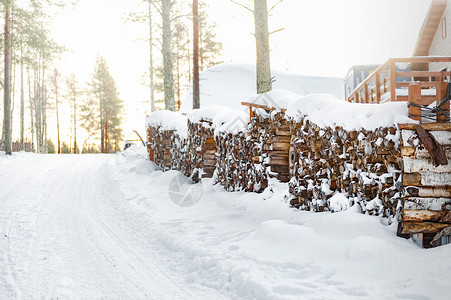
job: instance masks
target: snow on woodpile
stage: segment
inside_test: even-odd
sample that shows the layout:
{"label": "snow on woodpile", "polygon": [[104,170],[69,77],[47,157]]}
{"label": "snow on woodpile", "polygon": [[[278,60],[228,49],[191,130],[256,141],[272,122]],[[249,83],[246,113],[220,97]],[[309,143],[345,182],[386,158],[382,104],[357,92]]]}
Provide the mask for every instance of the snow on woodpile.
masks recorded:
{"label": "snow on woodpile", "polygon": [[412,119],[408,118],[408,111],[407,102],[393,102],[382,104],[363,104],[351,103],[339,100],[333,96],[326,94],[313,94],[307,96],[301,97],[296,101],[289,105],[286,114],[287,118],[291,120],[298,120],[305,119],[314,123],[322,128],[339,126],[346,130],[357,130],[361,129],[372,130],[382,127],[388,127],[402,123],[415,123]]}
{"label": "snow on woodpile", "polygon": [[[216,105],[221,105],[238,110],[242,110],[241,102],[255,95],[256,85],[255,65],[232,63],[223,63],[207,69],[200,74],[200,107],[206,107]],[[343,78],[327,77],[303,76],[284,71],[272,70],[272,76],[274,76],[273,89],[284,89],[289,90],[299,95],[305,95],[315,93],[327,93],[335,96],[341,99],[345,99],[344,92],[344,82]],[[192,109],[192,86],[190,85],[181,108],[181,112],[187,113]]]}
{"label": "snow on woodpile", "polygon": [[[399,102],[376,105],[370,104],[357,104],[340,101],[332,96],[319,94],[300,97],[296,102],[291,104],[286,112],[286,117],[289,121],[293,139],[292,155],[293,159],[293,176],[289,183],[292,205],[307,210],[321,211],[325,210],[340,211],[357,204],[362,212],[366,213],[387,216],[390,223],[401,209],[403,164],[400,154],[400,134],[398,123],[410,123],[415,122],[408,118],[407,102]],[[338,193],[343,195],[349,200],[343,201],[343,196],[337,197]]]}
{"label": "snow on woodpile", "polygon": [[249,98],[246,102],[250,107],[253,116],[250,128],[250,135],[255,145],[253,148],[256,155],[262,163],[263,168],[265,168],[270,176],[274,177],[283,182],[288,182],[290,178],[289,159],[290,139],[291,141],[290,131],[285,116],[284,111],[297,100],[300,96],[290,91],[282,89],[277,89],[266,93],[253,96]]}
{"label": "snow on woodpile", "polygon": [[185,175],[189,176],[194,182],[198,182],[202,177],[211,178],[213,175],[215,168],[215,164],[216,144],[214,138],[214,133],[215,129],[213,125],[213,121],[216,116],[225,112],[229,112],[230,108],[216,105],[193,110],[187,113],[188,121],[188,127],[187,160],[184,164]]}
{"label": "snow on woodpile", "polygon": [[182,166],[181,162],[185,160],[186,145],[188,132],[187,129],[187,118],[179,113],[166,110],[162,110],[160,111],[152,112],[147,118],[147,126],[148,142],[150,147],[154,154],[154,160],[157,165],[164,170],[174,169],[180,171]]}
{"label": "snow on woodpile", "polygon": [[263,106],[279,111],[283,109],[287,109],[289,105],[296,101],[300,96],[293,92],[283,89],[277,89],[266,93],[253,96],[246,100],[245,102],[252,104]]}
{"label": "snow on woodpile", "polygon": [[186,137],[187,131],[187,117],[178,112],[175,112],[167,110],[161,110],[150,113],[147,117],[147,126],[150,126],[158,128],[161,130],[172,130],[177,131],[180,136]]}
{"label": "snow on woodpile", "polygon": [[242,190],[246,191],[261,192],[268,186],[268,175],[259,158],[255,153],[254,149],[256,145],[249,134],[249,115],[241,111],[232,110],[216,116],[213,121],[215,128],[215,136],[217,151],[216,169],[215,171],[214,182],[219,183],[228,191],[238,191]]}

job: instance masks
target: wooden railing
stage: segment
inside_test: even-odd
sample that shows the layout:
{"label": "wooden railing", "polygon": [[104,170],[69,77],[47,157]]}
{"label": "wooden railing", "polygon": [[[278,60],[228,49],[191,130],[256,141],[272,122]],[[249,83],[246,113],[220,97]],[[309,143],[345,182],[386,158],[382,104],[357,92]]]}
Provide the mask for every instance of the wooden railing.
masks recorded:
{"label": "wooden railing", "polygon": [[[417,103],[423,105],[429,105],[435,101],[438,103],[445,97],[447,84],[444,78],[451,75],[449,71],[440,71],[436,72],[430,71],[396,71],[396,63],[404,63],[415,64],[436,63],[451,62],[451,57],[412,57],[410,58],[392,58],[380,66],[361,83],[356,88],[348,97],[348,102],[359,103],[378,103],[390,101],[407,101]],[[417,95],[412,95],[410,85],[414,85],[414,91]],[[396,82],[400,78],[404,78],[405,82]],[[416,118],[421,120],[421,116]],[[447,108],[449,111],[449,102]]]}

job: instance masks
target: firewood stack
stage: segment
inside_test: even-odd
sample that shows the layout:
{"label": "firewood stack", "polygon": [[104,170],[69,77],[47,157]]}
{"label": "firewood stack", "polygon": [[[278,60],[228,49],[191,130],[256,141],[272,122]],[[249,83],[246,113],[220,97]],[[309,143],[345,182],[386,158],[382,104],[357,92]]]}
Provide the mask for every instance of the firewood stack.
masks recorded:
{"label": "firewood stack", "polygon": [[171,156],[171,138],[173,134],[174,130],[164,130],[159,126],[148,126],[148,145],[154,152],[154,162],[164,171],[172,169]]}
{"label": "firewood stack", "polygon": [[242,131],[235,133],[231,133],[221,131],[215,136],[217,148],[216,171],[215,182],[219,182],[227,191],[239,191],[241,190],[253,192],[262,192],[268,185],[268,174],[262,164],[260,155],[254,156],[255,153],[258,153],[254,141],[248,132]]}
{"label": "firewood stack", "polygon": [[198,122],[192,122],[188,119],[188,133],[186,155],[186,159],[182,163],[181,169],[186,176],[190,177],[195,182],[199,182],[201,178],[211,178],[215,169],[215,160],[216,146],[214,138],[214,131],[211,120],[207,119],[202,119]]}
{"label": "firewood stack", "polygon": [[261,108],[250,108],[254,111],[252,120],[252,124],[250,132],[251,140],[255,143],[252,147],[251,145],[253,157],[264,165],[261,165],[267,169],[270,176],[276,178],[282,182],[288,182],[290,179],[289,154],[291,135],[289,127],[285,118],[284,112],[272,110],[265,110]]}
{"label": "firewood stack", "polygon": [[403,181],[405,192],[403,204],[402,221],[398,235],[412,236],[419,245],[425,247],[438,246],[451,242],[451,123],[427,123],[419,125],[407,124],[400,124],[402,140],[401,150],[404,168]]}
{"label": "firewood stack", "polygon": [[292,150],[292,178],[289,183],[289,189],[292,196],[291,204],[301,209],[317,211],[331,210],[329,200],[336,191],[346,194],[350,200],[349,207],[358,202],[362,211],[369,214],[389,216],[395,216],[402,191],[402,163],[398,144],[399,138],[399,131],[394,127],[377,129],[373,131],[362,129],[358,131],[347,131],[341,127],[329,128],[331,127],[322,128],[304,118],[297,122],[290,121],[290,129],[293,135]]}

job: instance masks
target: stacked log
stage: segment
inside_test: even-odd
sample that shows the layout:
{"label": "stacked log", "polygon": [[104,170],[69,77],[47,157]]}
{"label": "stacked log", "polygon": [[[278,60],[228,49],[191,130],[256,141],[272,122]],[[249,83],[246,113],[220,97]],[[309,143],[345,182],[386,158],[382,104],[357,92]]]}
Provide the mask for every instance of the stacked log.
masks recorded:
{"label": "stacked log", "polygon": [[290,130],[283,111],[272,110],[260,108],[250,107],[253,111],[253,116],[251,121],[250,136],[250,140],[254,143],[250,146],[253,156],[257,161],[262,163],[262,166],[268,170],[269,176],[277,179],[282,182],[288,182],[290,178],[289,155],[291,136]]}
{"label": "stacked log", "polygon": [[186,126],[187,118],[178,113],[170,111],[157,111],[150,114],[147,119],[147,136],[148,142],[147,144],[150,160],[154,161],[162,170],[166,171],[172,169],[177,170],[181,170],[184,161],[186,161],[186,145],[187,141],[186,136]]}
{"label": "stacked log", "polygon": [[[404,168],[403,184],[405,191],[403,202],[402,223],[399,234],[413,237],[422,247],[430,247],[450,242],[451,230],[451,123],[431,123],[421,125],[422,129],[437,143],[433,148],[432,156],[427,149],[429,141],[422,139],[417,131],[419,127],[409,124],[400,125],[402,132],[402,142],[401,151]],[[433,160],[440,151],[443,155],[444,161],[439,164]]]}
{"label": "stacked log", "polygon": [[172,169],[171,154],[171,138],[173,135],[174,130],[163,130],[161,126],[148,126],[148,144],[153,152],[153,157],[154,161],[162,170],[166,171]]}
{"label": "stacked log", "polygon": [[328,127],[323,128],[311,122],[306,117],[298,121],[290,120],[290,127],[292,134],[292,178],[289,183],[292,205],[301,209],[314,211],[335,210],[330,204],[330,199],[336,191],[345,194],[349,199],[348,207],[358,203],[364,213],[394,217],[400,208],[398,204],[401,198],[402,186],[401,182],[402,164],[398,144],[399,132],[396,127],[379,128],[371,131],[363,129],[356,131],[348,131],[338,126],[334,128]]}
{"label": "stacked log", "polygon": [[[215,182],[220,184],[228,191],[235,191],[262,192],[268,185],[268,173],[262,163],[262,157],[258,155],[259,151],[259,147],[254,138],[249,133],[248,115],[243,117],[236,117],[216,130],[215,136],[217,151]],[[238,130],[229,130],[233,126],[241,128]]]}
{"label": "stacked log", "polygon": [[199,182],[203,178],[212,178],[215,168],[215,162],[216,144],[214,138],[214,129],[212,125],[212,120],[206,119],[202,119],[197,122],[192,122],[188,119],[188,135],[186,147],[186,157],[182,163],[181,169],[185,175],[191,178],[194,183]]}

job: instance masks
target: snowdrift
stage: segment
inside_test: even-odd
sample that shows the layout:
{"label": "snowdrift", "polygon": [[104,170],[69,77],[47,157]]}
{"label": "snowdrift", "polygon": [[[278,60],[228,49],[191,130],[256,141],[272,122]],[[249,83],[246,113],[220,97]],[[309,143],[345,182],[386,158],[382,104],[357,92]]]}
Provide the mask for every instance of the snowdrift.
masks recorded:
{"label": "snowdrift", "polygon": [[[200,89],[201,93],[200,100],[201,107],[206,107],[216,105],[222,105],[237,110],[244,110],[240,103],[255,95],[256,87],[256,74],[254,65],[231,63],[224,63],[209,68],[200,74]],[[274,76],[273,89],[283,89],[291,91],[298,95],[306,95],[314,93],[327,93],[344,100],[344,80],[340,78],[330,77],[308,76],[298,75],[284,71],[272,70],[272,76]],[[192,86],[190,85],[180,110],[183,114],[189,112],[192,108]]]}

